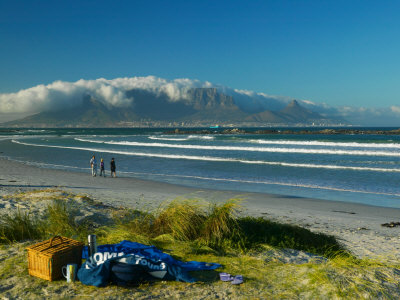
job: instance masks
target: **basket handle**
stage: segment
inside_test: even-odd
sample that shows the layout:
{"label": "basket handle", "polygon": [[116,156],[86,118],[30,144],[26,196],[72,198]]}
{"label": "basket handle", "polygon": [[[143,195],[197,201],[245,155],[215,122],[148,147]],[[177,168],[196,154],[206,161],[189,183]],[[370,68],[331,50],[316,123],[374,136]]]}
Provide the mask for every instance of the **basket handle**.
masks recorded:
{"label": "basket handle", "polygon": [[50,240],[50,244],[49,248],[53,247],[52,246],[53,241],[57,238],[61,240],[62,243],[63,240],[61,236],[55,236]]}

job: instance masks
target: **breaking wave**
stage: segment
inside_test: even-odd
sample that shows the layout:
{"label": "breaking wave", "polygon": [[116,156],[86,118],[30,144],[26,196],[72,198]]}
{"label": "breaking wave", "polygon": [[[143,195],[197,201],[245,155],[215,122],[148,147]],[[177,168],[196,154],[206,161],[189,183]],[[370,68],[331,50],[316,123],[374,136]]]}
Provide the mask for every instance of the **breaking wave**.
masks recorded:
{"label": "breaking wave", "polygon": [[189,139],[187,138],[171,138],[159,137],[149,136],[148,138],[152,140],[157,140],[172,141],[185,141]]}
{"label": "breaking wave", "polygon": [[209,140],[214,140],[215,138],[216,137],[205,135],[189,135],[188,138],[191,139]]}
{"label": "breaking wave", "polygon": [[343,147],[366,148],[388,148],[400,149],[400,143],[371,143],[349,142],[334,142],[312,141],[303,141],[281,140],[249,140],[250,143],[277,145],[289,145],[312,146],[320,146],[339,147]]}
{"label": "breaking wave", "polygon": [[28,143],[16,140],[12,140],[13,143],[29,146],[53,148],[77,150],[95,152],[111,153],[132,156],[150,157],[159,158],[174,159],[193,160],[204,161],[225,162],[230,162],[248,164],[253,164],[277,166],[299,168],[309,168],[328,169],[361,171],[384,172],[400,172],[400,169],[392,168],[357,167],[353,166],[334,165],[312,164],[291,163],[283,162],[278,162],[255,160],[247,160],[231,158],[221,157],[186,155],[165,154],[133,152],[114,150],[97,148],[79,147],[66,146],[48,145]]}
{"label": "breaking wave", "polygon": [[327,149],[319,149],[297,148],[268,147],[256,147],[234,146],[216,146],[202,145],[180,144],[156,143],[131,142],[127,141],[104,141],[85,139],[79,138],[75,138],[76,140],[84,142],[92,143],[116,145],[130,146],[147,147],[172,148],[184,149],[207,150],[237,151],[267,152],[293,153],[312,154],[344,155],[373,156],[391,156],[398,157],[400,156],[400,152],[381,151],[351,150]]}

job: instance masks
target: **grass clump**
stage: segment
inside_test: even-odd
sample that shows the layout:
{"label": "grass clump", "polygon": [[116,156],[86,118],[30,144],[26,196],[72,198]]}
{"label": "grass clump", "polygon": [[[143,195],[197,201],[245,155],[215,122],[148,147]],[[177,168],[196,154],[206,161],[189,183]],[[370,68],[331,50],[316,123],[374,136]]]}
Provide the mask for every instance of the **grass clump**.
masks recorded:
{"label": "grass clump", "polygon": [[237,216],[240,207],[238,199],[231,199],[221,205],[211,204],[208,215],[202,227],[201,236],[201,241],[204,241],[207,246],[220,251],[222,250],[226,251],[229,248],[235,248],[238,250],[243,250],[243,234],[238,222]]}
{"label": "grass clump", "polygon": [[[114,238],[107,237],[107,241],[114,240],[121,236],[135,238],[135,240],[145,240],[157,244],[167,237],[178,241],[189,242],[190,246],[186,245],[197,253],[202,252],[213,252],[223,254],[235,252],[245,253],[251,250],[261,249],[261,244],[267,244],[274,247],[295,249],[330,257],[344,251],[342,247],[333,236],[311,232],[310,230],[297,226],[277,223],[262,218],[248,217],[238,217],[240,209],[239,199],[230,199],[224,203],[204,205],[194,200],[176,199],[154,213],[129,210],[118,216],[118,220],[112,230],[101,231],[100,235],[105,238],[109,234],[114,235]],[[163,236],[163,239],[156,237]]]}
{"label": "grass clump", "polygon": [[192,241],[199,237],[201,227],[206,219],[201,207],[196,201],[192,202],[189,200],[173,200],[166,208],[161,210],[159,214],[154,218],[153,232],[158,235],[165,234],[171,234],[175,239],[183,241]]}
{"label": "grass clump", "polygon": [[139,211],[139,210],[128,209],[121,212],[119,211],[114,217],[114,223],[126,230],[137,234],[152,235],[152,230],[153,230],[152,226],[154,223],[154,215],[148,212]]}
{"label": "grass clump", "polygon": [[0,244],[18,242],[18,241],[44,239],[56,235],[60,235],[68,237],[73,237],[84,241],[89,231],[90,224],[77,224],[75,220],[76,212],[66,202],[56,198],[47,208],[46,212],[44,214],[36,216],[32,216],[27,212],[22,212],[18,210],[13,213],[0,215]]}
{"label": "grass clump", "polygon": [[[197,249],[206,249],[217,250],[223,253],[232,247],[232,236],[240,235],[240,231],[238,227],[236,215],[239,207],[238,200],[232,199],[222,204],[210,204],[208,207],[195,200],[177,199],[160,208],[154,213],[144,213],[136,210],[126,212],[123,216],[119,215],[116,224],[109,233],[116,234],[124,230],[128,235],[138,237],[142,239],[146,238],[151,240],[155,244],[162,244],[164,239],[172,239],[176,241],[191,242],[190,248]],[[105,237],[103,230],[102,237]]]}
{"label": "grass clump", "polygon": [[42,237],[43,233],[40,223],[38,219],[33,217],[26,212],[22,212],[18,209],[16,212],[10,215],[6,214],[0,216],[0,243],[11,243],[16,241],[20,241],[30,239],[38,239]]}
{"label": "grass clump", "polygon": [[95,234],[96,234],[99,242],[106,244],[118,243],[123,240],[130,240],[145,244],[151,244],[151,237],[153,236],[152,225],[154,222],[154,218],[153,214],[133,209],[125,209],[116,211],[113,216],[114,225],[110,226],[103,226],[95,230]]}
{"label": "grass clump", "polygon": [[238,200],[231,199],[226,202],[220,205],[215,204],[211,204],[210,211],[204,223],[202,231],[202,236],[205,240],[209,241],[213,241],[222,239],[226,238],[239,229],[237,219],[237,215],[239,208]]}
{"label": "grass clump", "polygon": [[85,239],[88,233],[89,228],[89,224],[78,224],[75,220],[76,214],[77,216],[77,211],[71,208],[68,203],[64,201],[59,199],[55,199],[48,207],[42,224],[44,233],[47,236],[62,235],[67,237],[71,237]]}
{"label": "grass clump", "polygon": [[96,233],[102,243],[115,243],[125,239],[150,244],[164,245],[170,240],[187,242],[186,247],[192,249],[196,253],[218,253],[222,255],[228,253],[245,253],[251,250],[257,250],[263,243],[274,247],[297,249],[325,256],[333,256],[344,250],[334,237],[323,234],[313,233],[306,229],[296,226],[277,223],[262,218],[246,217],[239,217],[240,205],[240,199],[232,199],[220,204],[211,204],[201,203],[197,200],[177,199],[160,208],[154,212],[146,212],[130,209],[120,209],[115,211],[113,225],[96,228],[89,221],[77,223],[79,213],[73,201],[66,201],[61,198],[55,198],[48,206],[44,215],[32,217],[26,213],[18,211],[13,215],[4,215],[0,217],[0,243],[8,243],[30,239],[40,239],[49,238],[55,235],[61,235],[84,241],[89,233]]}

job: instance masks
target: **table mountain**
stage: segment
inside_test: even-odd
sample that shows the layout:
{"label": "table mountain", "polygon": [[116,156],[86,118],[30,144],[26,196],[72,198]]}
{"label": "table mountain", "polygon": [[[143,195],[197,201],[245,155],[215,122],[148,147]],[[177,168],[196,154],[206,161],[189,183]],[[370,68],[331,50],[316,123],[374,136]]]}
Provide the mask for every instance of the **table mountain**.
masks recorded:
{"label": "table mountain", "polygon": [[331,123],[335,121],[322,116],[303,107],[295,100],[278,111],[265,110],[255,113],[246,112],[237,106],[233,97],[220,92],[215,88],[193,88],[188,90],[182,99],[171,100],[165,93],[153,93],[147,90],[137,89],[130,90],[126,92],[127,97],[132,99],[132,103],[124,107],[115,107],[100,101],[89,95],[84,96],[80,105],[67,109],[46,111],[15,121],[4,123],[5,126],[33,127],[94,127],[139,126],[143,125],[154,126],[174,126],[178,125],[189,126],[206,126],[212,124],[232,124],[246,126],[261,126],[275,124],[309,124],[316,122]]}

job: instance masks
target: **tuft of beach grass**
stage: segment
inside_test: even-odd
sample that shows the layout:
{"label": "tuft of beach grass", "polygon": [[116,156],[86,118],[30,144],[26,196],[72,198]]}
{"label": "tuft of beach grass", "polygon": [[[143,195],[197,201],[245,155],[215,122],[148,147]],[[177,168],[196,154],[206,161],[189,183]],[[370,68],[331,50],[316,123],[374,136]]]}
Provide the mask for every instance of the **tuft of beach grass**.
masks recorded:
{"label": "tuft of beach grass", "polygon": [[196,201],[192,201],[184,199],[183,200],[175,199],[170,203],[155,216],[153,230],[157,235],[169,233],[177,240],[188,241],[196,239],[200,233],[200,229],[206,218],[202,210],[202,206]]}
{"label": "tuft of beach grass", "polygon": [[11,214],[6,214],[0,215],[0,243],[10,243],[18,241],[27,240],[33,240],[41,238],[44,235],[41,229],[41,225],[38,219],[32,216],[27,212],[22,212],[18,209],[17,211]]}

